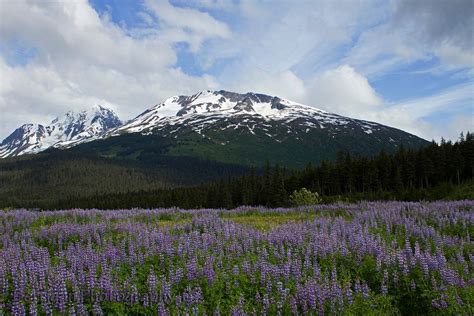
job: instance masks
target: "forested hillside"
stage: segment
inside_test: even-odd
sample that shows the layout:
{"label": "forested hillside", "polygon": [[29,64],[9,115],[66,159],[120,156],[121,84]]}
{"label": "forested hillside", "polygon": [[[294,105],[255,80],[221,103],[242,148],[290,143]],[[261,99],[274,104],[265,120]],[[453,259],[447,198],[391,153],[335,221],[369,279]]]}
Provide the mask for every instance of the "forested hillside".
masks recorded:
{"label": "forested hillside", "polygon": [[230,176],[242,175],[249,172],[250,168],[237,165],[219,163],[192,157],[172,157],[158,154],[165,144],[158,138],[154,141],[149,143],[149,147],[142,146],[140,155],[129,155],[127,150],[133,150],[142,145],[131,136],[123,146],[115,146],[114,137],[106,141],[111,146],[104,146],[104,151],[99,150],[101,143],[87,144],[66,150],[51,150],[34,155],[27,155],[15,158],[0,159],[0,207],[8,207],[12,206],[33,208],[54,206],[60,201],[97,196],[102,196],[106,194],[124,194],[129,192],[150,191],[159,189],[192,186]]}
{"label": "forested hillside", "polygon": [[[304,187],[312,191],[319,192],[324,201],[368,199],[372,200],[385,199],[414,200],[447,198],[452,192],[462,192],[457,198],[469,197],[469,192],[472,185],[474,170],[474,144],[473,135],[469,133],[454,143],[443,141],[439,144],[433,143],[427,147],[417,150],[401,148],[394,155],[382,152],[372,157],[361,157],[341,152],[335,162],[324,162],[317,166],[309,165],[302,170],[290,170],[276,166],[267,165],[263,172],[252,168],[247,175],[234,177],[228,176],[219,181],[201,185],[166,189],[127,191],[86,195],[79,197],[56,196],[48,201],[35,201],[35,206],[45,208],[68,208],[72,207],[95,208],[166,207],[180,206],[185,208],[208,207],[216,208],[243,205],[289,206],[288,196],[294,191]],[[27,195],[14,201],[5,194],[2,200],[2,207],[34,206],[30,202]],[[203,168],[191,168],[197,171],[212,170],[211,165],[201,162]],[[242,172],[246,170],[228,167],[225,171]],[[144,177],[153,175],[141,175]]]}

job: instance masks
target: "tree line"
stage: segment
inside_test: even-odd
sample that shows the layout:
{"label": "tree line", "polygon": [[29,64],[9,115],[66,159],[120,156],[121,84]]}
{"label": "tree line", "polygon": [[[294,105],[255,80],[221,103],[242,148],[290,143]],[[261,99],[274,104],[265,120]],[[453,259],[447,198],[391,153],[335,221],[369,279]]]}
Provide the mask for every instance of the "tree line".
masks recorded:
{"label": "tree line", "polygon": [[245,176],[231,177],[218,181],[191,187],[110,194],[62,200],[50,206],[57,208],[81,207],[86,208],[129,208],[133,207],[230,208],[242,205],[259,205],[271,207],[290,206],[290,194],[302,188],[319,193],[323,202],[366,200],[382,200],[391,199],[406,200],[443,199],[449,191],[464,184],[472,184],[474,171],[474,139],[471,133],[464,134],[455,142],[442,140],[439,144],[433,141],[430,145],[419,149],[406,149],[402,145],[396,153],[388,154],[383,151],[373,157],[364,157],[341,151],[335,161],[325,161],[317,166],[309,164],[303,170],[288,170],[277,165],[272,167],[268,162],[263,170],[253,169]]}

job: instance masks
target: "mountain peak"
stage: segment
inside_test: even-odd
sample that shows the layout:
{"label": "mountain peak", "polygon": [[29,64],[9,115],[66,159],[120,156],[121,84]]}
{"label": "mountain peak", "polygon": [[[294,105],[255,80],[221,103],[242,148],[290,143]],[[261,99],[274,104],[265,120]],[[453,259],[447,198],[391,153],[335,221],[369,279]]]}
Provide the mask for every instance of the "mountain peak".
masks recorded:
{"label": "mountain peak", "polygon": [[317,108],[301,104],[275,96],[251,92],[243,93],[239,93],[222,90],[217,91],[213,90],[205,90],[189,96],[180,95],[171,97],[149,109],[113,132],[114,135],[122,133],[135,132],[147,132],[152,129],[159,129],[164,125],[170,124],[181,125],[180,121],[185,122],[211,117],[222,118],[233,118],[245,116],[257,117],[267,121],[278,121],[291,120],[303,116],[325,116],[326,119],[336,120],[336,115],[328,113]]}
{"label": "mountain peak", "polygon": [[96,105],[93,105],[91,109],[104,110],[109,110],[109,109],[99,104],[94,104]]}
{"label": "mountain peak", "polygon": [[[377,123],[354,119],[331,113],[279,97],[253,92],[239,93],[223,90],[204,90],[189,96],[180,95],[169,98],[123,124],[112,110],[98,104],[89,109],[78,113],[71,111],[52,121],[50,125],[28,124],[19,128],[0,144],[0,157],[16,156],[21,154],[38,152],[50,147],[68,148],[81,143],[129,133],[138,133],[143,135],[154,134],[164,137],[180,138],[185,140],[205,138],[207,143],[230,148],[232,143],[242,138],[249,142],[256,141],[259,145],[251,148],[289,143],[295,146],[302,141],[309,146],[319,146],[323,143],[333,149],[356,144],[361,148],[372,147],[377,150],[386,146],[394,148],[401,143],[408,144],[425,142],[414,136]],[[235,148],[243,149],[245,145],[241,144]]]}
{"label": "mountain peak", "polygon": [[49,125],[35,124],[25,124],[17,129],[4,140],[0,144],[0,158],[8,157],[31,153],[36,153],[44,150],[50,147],[69,147],[81,143],[96,139],[101,136],[110,129],[120,126],[122,123],[116,114],[112,110],[100,105],[95,105],[89,109],[78,112],[74,111],[68,111],[62,116],[55,118]]}
{"label": "mountain peak", "polygon": [[281,97],[252,92],[239,93],[222,90],[205,90],[189,96],[180,95],[169,98],[142,113],[122,126],[111,131],[107,136],[118,136],[122,134],[136,133],[138,137],[152,134],[166,138],[171,142],[173,155],[198,156],[205,159],[218,159],[222,162],[240,163],[244,161],[256,163],[269,159],[289,161],[294,165],[303,165],[310,161],[319,161],[336,155],[337,151],[348,150],[361,154],[373,154],[381,150],[394,150],[401,144],[410,147],[422,146],[426,142],[415,136],[393,128],[372,122],[345,117],[285,99]]}

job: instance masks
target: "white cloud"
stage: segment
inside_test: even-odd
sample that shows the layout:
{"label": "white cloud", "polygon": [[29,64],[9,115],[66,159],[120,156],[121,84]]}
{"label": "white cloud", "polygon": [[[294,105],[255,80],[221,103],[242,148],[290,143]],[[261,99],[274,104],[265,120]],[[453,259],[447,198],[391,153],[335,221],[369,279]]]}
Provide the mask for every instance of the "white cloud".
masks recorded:
{"label": "white cloud", "polygon": [[474,70],[474,47],[470,50],[465,50],[459,47],[453,45],[447,42],[444,42],[439,45],[439,47],[435,49],[437,55],[449,65],[454,68],[458,68],[469,67]]}
{"label": "white cloud", "polygon": [[[430,124],[430,116],[443,111],[452,114],[467,103],[474,104],[468,91],[473,86],[472,82],[443,91],[432,97],[417,98],[398,104],[387,104],[367,80],[416,61],[440,59],[433,69],[440,73],[454,69],[460,70],[457,75],[472,79],[474,60],[472,36],[472,0],[453,0],[454,5],[439,0],[427,5],[427,1],[407,1],[389,2],[378,0],[356,1],[300,1],[296,4],[290,1],[227,1],[223,0],[179,1],[180,6],[175,6],[164,0],[146,0],[137,16],[140,20],[136,29],[126,29],[113,23],[108,12],[100,17],[86,0],[38,2],[20,0],[1,2],[0,11],[0,139],[21,123],[46,121],[70,109],[84,109],[96,103],[113,106],[123,119],[129,119],[149,106],[175,94],[190,94],[200,90],[218,88],[243,92],[254,91],[277,95],[344,115],[377,121],[407,130],[427,138],[438,137],[443,131]],[[176,42],[189,44],[189,51],[205,71],[212,71],[213,75],[190,76],[177,66]],[[11,64],[11,41],[36,53],[25,66]],[[448,123],[445,132],[454,134],[456,123]],[[233,17],[225,24],[217,13]],[[467,122],[456,115],[451,122]],[[215,63],[223,65],[214,70]]]}
{"label": "white cloud", "polygon": [[[417,98],[394,104],[388,105],[382,111],[367,113],[367,118],[402,129],[425,138],[439,140],[443,137],[452,139],[456,139],[461,131],[474,130],[474,93],[472,88],[473,82],[468,83],[455,86],[430,96]],[[430,117],[437,116],[445,116],[445,121],[451,122],[446,124],[434,124],[430,123]],[[459,120],[463,117],[468,119]]]}
{"label": "white cloud", "polygon": [[205,60],[203,64],[208,65],[221,58],[232,59],[231,63],[221,77],[225,82],[238,71],[242,72],[251,69],[258,68],[267,73],[275,75],[287,71],[292,71],[305,80],[320,72],[337,65],[340,57],[337,52],[342,46],[350,44],[353,40],[354,35],[363,29],[379,23],[385,9],[378,5],[377,1],[343,1],[339,3],[335,1],[300,1],[296,4],[290,1],[242,1],[234,13],[237,17],[233,27],[233,35],[231,39],[212,43],[203,49],[201,58]]}
{"label": "white cloud", "polygon": [[436,70],[450,71],[454,69],[474,68],[474,39],[473,34],[474,17],[472,13],[474,9],[474,2],[470,0],[436,1],[423,1],[401,0],[392,3],[388,8],[390,10],[386,20],[376,27],[364,30],[353,47],[349,51],[343,61],[352,65],[365,75],[372,76],[381,75],[401,65],[405,65],[422,60],[438,59],[439,65],[434,66]]}
{"label": "white cloud", "polygon": [[[193,21],[186,24],[175,25],[171,28],[164,26],[149,32],[145,36],[133,37],[129,32],[114,24],[105,16],[101,18],[86,0],[48,2],[14,1],[4,2],[0,5],[0,44],[7,45],[13,41],[35,49],[36,55],[24,66],[11,66],[0,56],[0,138],[4,138],[15,128],[24,123],[31,122],[47,122],[55,116],[72,109],[80,110],[90,107],[96,103],[112,106],[124,120],[142,112],[144,108],[176,94],[194,93],[200,90],[216,87],[215,80],[209,76],[189,76],[175,66],[177,58],[174,48],[175,38],[166,35],[170,30],[183,33],[185,28],[190,27],[198,33],[199,39],[184,37],[179,40],[200,43],[215,36],[229,35],[225,32],[216,29],[221,24],[208,15],[195,10],[177,11]],[[206,25],[213,29],[207,32],[202,32]]]}
{"label": "white cloud", "polygon": [[33,3],[23,1],[7,2],[2,4],[1,9],[0,35],[2,40],[19,39],[38,50],[38,54],[36,62],[61,68],[80,63],[86,63],[102,67],[113,67],[123,72],[140,71],[150,72],[175,63],[177,58],[171,47],[157,38],[151,38],[136,40],[125,35],[123,30],[114,24],[101,19],[85,0],[58,2],[57,1]]}
{"label": "white cloud", "polygon": [[226,24],[215,19],[207,13],[189,8],[182,8],[173,6],[166,0],[145,0],[146,5],[155,16],[159,18],[160,22],[173,31],[179,30],[184,32],[188,37],[187,41],[189,41],[192,52],[197,52],[206,38],[218,37],[223,38],[229,38],[231,34],[230,30]]}
{"label": "white cloud", "polygon": [[[350,66],[345,65],[327,71],[310,81],[304,88],[305,92],[301,102],[318,107],[327,111],[348,116],[377,122],[404,130],[429,140],[434,139],[439,141],[443,137],[450,139],[456,139],[460,132],[474,131],[474,92],[472,82],[457,85],[430,96],[415,98],[401,102],[391,104],[384,101],[371,86],[366,77],[356,71]],[[435,116],[443,116],[443,122],[431,123]]]}
{"label": "white cloud", "polygon": [[305,89],[304,82],[291,71],[285,71],[275,74],[270,74],[258,68],[254,68],[240,74],[236,74],[236,76],[232,78],[231,86],[231,90],[243,93],[248,92],[257,92],[277,96],[283,96],[289,99],[298,101],[304,99]]}
{"label": "white cloud", "polygon": [[379,76],[400,66],[408,65],[417,61],[430,61],[438,57],[439,63],[431,70],[439,75],[447,70],[473,68],[472,26],[471,9],[473,3],[468,0],[456,0],[454,4],[436,2],[431,5],[422,1],[415,2],[405,1],[388,3],[384,1],[350,2],[323,1],[302,3],[296,6],[288,2],[272,2],[272,11],[261,2],[243,1],[240,13],[245,16],[234,32],[235,43],[220,42],[203,51],[207,65],[212,63],[212,59],[233,58],[233,62],[227,64],[218,79],[221,86],[240,91],[252,90],[278,95],[340,114],[375,121],[403,129],[428,139],[438,138],[443,132],[447,135],[458,134],[454,124],[437,130],[429,116],[445,111],[448,116],[467,104],[474,104],[471,96],[467,91],[473,87],[472,83],[442,91],[433,97],[416,98],[399,104],[389,104],[371,86],[368,79]]}
{"label": "white cloud", "polygon": [[[415,98],[401,102],[391,104],[384,101],[376,92],[365,77],[346,65],[325,72],[320,76],[312,80],[306,88],[307,93],[304,102],[331,112],[361,119],[370,120],[401,129],[429,140],[434,139],[439,141],[443,137],[455,140],[461,131],[474,131],[474,97],[473,82],[464,83],[444,90],[434,95]],[[433,117],[442,116],[447,123],[431,123]]]}
{"label": "white cloud", "polygon": [[193,7],[197,7],[203,9],[210,9],[215,10],[230,11],[237,10],[239,6],[235,1],[231,0],[175,0],[174,3],[175,3],[192,6]]}
{"label": "white cloud", "polygon": [[442,136],[446,139],[450,139],[454,141],[458,139],[462,131],[465,136],[467,132],[474,133],[474,109],[471,110],[471,115],[455,115],[450,121],[448,130],[450,134],[446,134],[443,130],[439,129],[438,130],[437,138],[435,138],[439,140]]}
{"label": "white cloud", "polygon": [[326,110],[331,112],[361,119],[366,118],[365,115],[378,110],[383,105],[383,101],[371,86],[366,78],[347,65],[344,65],[337,68],[326,71],[319,76],[313,79],[308,83],[307,92],[305,99],[307,103],[322,107]]}
{"label": "white cloud", "polygon": [[[242,1],[236,13],[240,18],[234,27],[232,40],[213,42],[202,49],[198,57],[204,67],[209,67],[218,59],[229,60],[217,76],[218,83],[225,89],[240,91],[256,91],[270,94],[317,106],[321,104],[331,105],[336,112],[336,105],[346,103],[349,108],[351,101],[351,94],[358,93],[362,94],[371,89],[366,81],[365,91],[348,90],[344,102],[336,102],[342,100],[341,94],[330,96],[334,91],[332,85],[323,83],[324,79],[335,81],[341,80],[340,84],[352,84],[347,81],[363,82],[362,78],[350,78],[339,73],[352,68],[338,68],[340,55],[336,52],[343,46],[350,44],[354,36],[363,29],[379,23],[385,9],[379,5],[377,1],[344,1],[338,4],[334,1],[300,2],[296,5],[292,2]],[[366,99],[368,96],[357,95],[355,107],[375,101]],[[343,111],[347,116],[355,111]],[[377,95],[373,90],[368,94]],[[344,108],[340,105],[337,110]],[[319,88],[318,84],[324,88]]]}

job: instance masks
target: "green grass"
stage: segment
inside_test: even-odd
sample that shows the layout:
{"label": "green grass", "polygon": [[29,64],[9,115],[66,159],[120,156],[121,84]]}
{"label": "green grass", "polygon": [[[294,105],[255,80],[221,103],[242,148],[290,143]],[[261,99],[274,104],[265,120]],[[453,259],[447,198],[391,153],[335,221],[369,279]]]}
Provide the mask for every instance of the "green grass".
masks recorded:
{"label": "green grass", "polygon": [[264,232],[269,231],[281,225],[289,223],[300,223],[314,220],[319,217],[329,217],[331,218],[340,217],[346,220],[351,220],[351,215],[344,209],[331,211],[323,210],[311,211],[273,212],[267,212],[249,211],[236,214],[227,214],[224,212],[219,213],[221,217],[227,220],[233,221],[238,224],[249,225]]}
{"label": "green grass", "polygon": [[312,220],[318,216],[315,214],[292,213],[290,214],[275,214],[263,216],[253,215],[238,216],[234,216],[224,217],[228,220],[234,221],[239,224],[249,225],[255,228],[264,232],[269,231],[278,226],[284,224],[292,222],[303,222]]}

